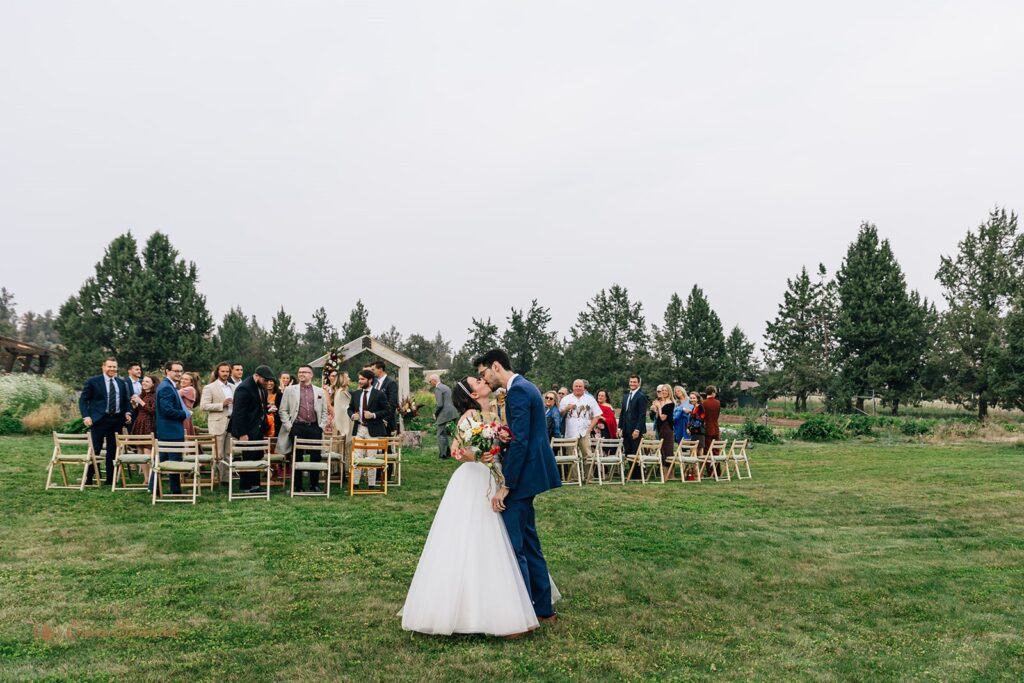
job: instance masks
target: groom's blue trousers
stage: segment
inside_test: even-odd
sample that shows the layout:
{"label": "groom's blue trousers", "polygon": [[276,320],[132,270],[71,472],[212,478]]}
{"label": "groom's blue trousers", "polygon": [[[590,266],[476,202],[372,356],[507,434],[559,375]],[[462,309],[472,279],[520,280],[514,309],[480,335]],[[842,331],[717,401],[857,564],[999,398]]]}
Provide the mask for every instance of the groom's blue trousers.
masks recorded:
{"label": "groom's blue trousers", "polygon": [[554,612],[552,605],[550,577],[537,533],[533,503],[534,497],[505,501],[506,508],[502,514],[512,547],[516,555],[527,590],[533,602],[535,611],[538,617],[551,616]]}

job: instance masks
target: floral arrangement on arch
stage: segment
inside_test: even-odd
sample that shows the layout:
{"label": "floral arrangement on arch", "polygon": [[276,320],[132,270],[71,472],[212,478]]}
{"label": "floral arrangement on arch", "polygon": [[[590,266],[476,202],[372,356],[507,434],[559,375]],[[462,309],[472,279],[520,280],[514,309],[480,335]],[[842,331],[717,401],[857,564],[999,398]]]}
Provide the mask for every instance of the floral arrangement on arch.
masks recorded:
{"label": "floral arrangement on arch", "polygon": [[418,405],[413,397],[408,396],[399,401],[399,405],[397,407],[397,412],[401,415],[403,419],[410,419],[416,416],[421,406]]}
{"label": "floral arrangement on arch", "polygon": [[341,347],[330,351],[325,362],[323,370],[323,381],[326,382],[331,372],[338,371],[345,359]]}

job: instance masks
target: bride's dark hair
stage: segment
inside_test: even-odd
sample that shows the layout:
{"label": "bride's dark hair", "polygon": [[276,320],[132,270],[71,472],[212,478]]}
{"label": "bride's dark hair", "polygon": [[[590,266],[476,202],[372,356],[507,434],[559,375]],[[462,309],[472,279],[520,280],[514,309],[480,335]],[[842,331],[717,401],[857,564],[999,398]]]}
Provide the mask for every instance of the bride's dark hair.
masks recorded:
{"label": "bride's dark hair", "polygon": [[452,390],[452,399],[454,407],[458,410],[460,415],[471,409],[478,410],[483,410],[478,401],[471,397],[468,383],[469,375],[456,382]]}

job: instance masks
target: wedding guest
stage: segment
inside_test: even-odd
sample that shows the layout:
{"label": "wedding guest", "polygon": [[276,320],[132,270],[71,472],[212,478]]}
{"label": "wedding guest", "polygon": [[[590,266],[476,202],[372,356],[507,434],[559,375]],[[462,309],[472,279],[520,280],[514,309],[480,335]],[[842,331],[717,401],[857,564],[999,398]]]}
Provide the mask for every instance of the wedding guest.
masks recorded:
{"label": "wedding guest", "polygon": [[375,377],[375,387],[384,393],[390,407],[386,418],[388,433],[392,435],[397,431],[398,427],[397,411],[399,400],[399,389],[398,384],[395,380],[388,376],[385,370],[385,363],[380,360],[375,360],[370,365]]}
{"label": "wedding guest", "polygon": [[222,461],[219,465],[221,480],[230,474],[225,467],[231,445],[230,440],[229,422],[233,400],[234,385],[229,382],[231,365],[227,362],[220,362],[215,368],[211,376],[210,382],[202,389],[200,401],[200,408],[207,413],[208,421],[208,433],[214,436],[216,441],[217,457]]}
{"label": "wedding guest", "polygon": [[339,375],[338,370],[334,369],[323,375],[322,387],[327,405],[328,415],[328,423],[325,429],[329,432],[333,429],[334,423],[334,397],[339,381]]}
{"label": "wedding guest", "polygon": [[[150,436],[155,433],[156,388],[159,382],[158,378],[148,374],[142,378],[140,382],[142,389],[140,394],[132,396],[131,400],[134,410],[130,433],[134,435]],[[149,482],[151,467],[148,462],[142,465],[143,481]],[[139,449],[141,454],[151,455],[151,449],[147,447]]]}
{"label": "wedding guest", "polygon": [[[165,366],[165,377],[158,387],[156,393],[155,428],[157,441],[185,441],[185,421],[191,417],[191,411],[186,409],[177,386],[183,374],[183,365],[181,361],[169,361]],[[169,476],[170,482],[171,494],[181,494],[180,474],[173,474]],[[160,453],[159,458],[161,462],[168,460],[181,461],[182,457],[180,453]]]}
{"label": "wedding guest", "polygon": [[671,388],[668,384],[660,384],[656,390],[656,400],[651,404],[650,413],[655,425],[655,430],[661,442],[662,465],[668,464],[672,456],[674,444],[674,429],[673,414],[675,405],[672,399]]}
{"label": "wedding guest", "polygon": [[137,362],[132,362],[128,364],[127,375],[127,380],[132,390],[132,395],[139,395],[142,390],[141,382],[142,372],[141,365]]}
{"label": "wedding guest", "polygon": [[243,381],[244,371],[244,367],[242,363],[233,363],[231,366],[231,376],[230,383],[236,386]]}
{"label": "wedding guest", "polygon": [[609,397],[608,391],[604,389],[597,390],[596,400],[602,412],[602,418],[597,427],[598,432],[597,436],[603,438],[618,439],[618,428],[614,409],[611,404]]}
{"label": "wedding guest", "polygon": [[553,438],[562,438],[562,421],[561,414],[558,407],[559,398],[556,391],[548,391],[544,396],[545,415],[549,440]]}
{"label": "wedding guest", "polygon": [[275,446],[275,438],[279,432],[277,420],[277,415],[281,401],[282,393],[278,388],[278,380],[272,378],[267,380],[265,385],[267,405],[264,432],[266,438],[270,439],[272,448]]}
{"label": "wedding guest", "polygon": [[[109,486],[112,482],[116,444],[116,436],[125,424],[131,421],[129,397],[133,394],[127,383],[117,376],[118,364],[116,358],[108,357],[101,366],[101,374],[91,377],[87,380],[79,397],[79,407],[83,422],[88,427],[95,455],[99,457],[105,442],[106,452],[105,485]],[[93,468],[90,464],[86,484],[92,484],[94,475]]]}
{"label": "wedding guest", "polygon": [[[234,389],[232,409],[229,425],[230,434],[234,439],[242,441],[259,440],[264,438],[266,407],[267,403],[265,385],[268,379],[274,378],[272,370],[263,364],[255,369],[253,374],[238,383]],[[260,472],[239,472],[239,487],[250,494],[263,492],[260,482]],[[260,459],[259,453],[247,453],[245,459]]]}
{"label": "wedding guest", "polygon": [[640,441],[646,429],[645,417],[648,409],[648,400],[641,388],[641,383],[638,375],[634,374],[629,376],[628,383],[629,391],[625,394],[619,416],[619,430],[624,442],[624,451],[628,456],[636,453]]}
{"label": "wedding guest", "polygon": [[[379,438],[387,436],[387,425],[384,418],[390,409],[390,405],[383,392],[374,387],[376,378],[373,371],[366,369],[360,371],[358,378],[359,390],[353,394],[348,410],[352,420],[354,436],[361,438]],[[369,486],[376,486],[376,470],[371,470],[368,475]],[[358,485],[361,478],[361,470],[356,470],[353,474],[354,484]]]}
{"label": "wedding guest", "polygon": [[703,402],[706,415],[705,422],[705,435],[707,444],[710,445],[711,442],[720,438],[720,432],[719,421],[721,405],[717,397],[717,389],[713,384],[706,387],[706,396]]}
{"label": "wedding guest", "polygon": [[188,436],[196,434],[192,421],[191,414],[198,397],[197,392],[198,376],[193,372],[187,372],[182,374],[179,386],[179,394],[186,408],[190,414],[184,423],[185,432]]}
{"label": "wedding guest", "polygon": [[295,381],[291,373],[286,372],[282,372],[279,376],[278,381],[278,385],[281,391],[282,392]]}
{"label": "wedding guest", "polygon": [[558,389],[557,393],[558,397],[560,403],[563,398],[569,394],[569,388],[563,386]]}
{"label": "wedding guest", "polygon": [[340,436],[350,437],[352,430],[352,424],[348,409],[351,402],[350,379],[348,372],[342,371],[339,376],[333,397],[333,419],[334,433]]}
{"label": "wedding guest", "polygon": [[431,374],[428,378],[428,382],[434,389],[436,405],[434,411],[437,441],[440,459],[450,458],[450,447],[448,433],[450,423],[459,417],[459,413],[454,406],[451,389],[440,381],[439,375]]}
{"label": "wedding guest", "polygon": [[[294,446],[294,439],[322,439],[324,430],[328,423],[326,390],[313,384],[313,368],[308,365],[301,365],[297,371],[298,383],[287,388],[281,406],[281,429],[278,441],[279,453],[290,454]],[[308,455],[311,462],[321,462],[322,451],[314,449],[302,449],[295,452],[296,461],[302,461]],[[319,471],[309,471],[310,492],[319,492]],[[293,472],[295,492],[304,492],[304,478],[301,472]]]}
{"label": "wedding guest", "polygon": [[673,388],[675,403],[673,414],[675,444],[684,440],[689,440],[687,428],[689,415],[692,410],[693,406],[689,401],[687,393],[684,387],[677,385]]}
{"label": "wedding guest", "polygon": [[705,449],[705,424],[706,412],[699,393],[695,391],[691,391],[689,397],[690,402],[693,407],[688,419],[688,432],[691,440],[696,440],[698,443],[698,453],[703,453]]}
{"label": "wedding guest", "polygon": [[565,438],[572,438],[577,440],[579,450],[586,461],[591,458],[590,435],[603,416],[601,409],[594,397],[585,391],[585,383],[581,378],[573,381],[572,393],[560,400],[559,410],[564,419],[564,428]]}

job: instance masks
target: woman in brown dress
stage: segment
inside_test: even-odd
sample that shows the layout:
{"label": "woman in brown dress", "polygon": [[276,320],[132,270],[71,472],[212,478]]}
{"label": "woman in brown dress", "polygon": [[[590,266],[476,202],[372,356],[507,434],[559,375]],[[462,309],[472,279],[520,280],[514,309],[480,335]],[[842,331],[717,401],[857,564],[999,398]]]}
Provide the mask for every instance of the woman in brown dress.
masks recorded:
{"label": "woman in brown dress", "polygon": [[[150,374],[141,378],[142,393],[132,396],[131,400],[134,410],[130,431],[131,435],[152,435],[155,430],[155,390],[159,382]],[[141,465],[144,480],[148,482],[150,477],[150,464]],[[152,450],[148,448],[141,448],[139,452],[150,456]]]}
{"label": "woman in brown dress", "polygon": [[661,449],[663,465],[667,464],[672,456],[674,445],[674,421],[673,417],[675,406],[671,396],[671,387],[665,383],[657,386],[656,399],[651,405],[650,414],[654,421],[656,433],[662,441]]}

